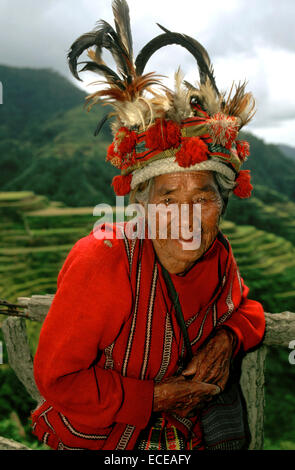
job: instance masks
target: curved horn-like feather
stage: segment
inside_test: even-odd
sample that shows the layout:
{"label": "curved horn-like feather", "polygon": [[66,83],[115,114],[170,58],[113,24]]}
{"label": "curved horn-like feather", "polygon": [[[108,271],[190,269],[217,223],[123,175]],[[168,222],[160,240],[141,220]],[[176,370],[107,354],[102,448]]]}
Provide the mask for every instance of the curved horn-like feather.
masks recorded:
{"label": "curved horn-like feather", "polygon": [[76,79],[81,80],[78,75],[77,68],[77,61],[81,54],[87,49],[95,45],[97,49],[101,51],[103,36],[104,32],[100,31],[94,31],[81,35],[71,46],[67,55],[68,62],[70,70]]}
{"label": "curved horn-like feather", "polygon": [[208,77],[216,93],[219,97],[219,92],[216,85],[212,67],[208,53],[200,43],[194,39],[186,35],[178,33],[171,32],[164,27],[160,26],[165,32],[155,38],[145,45],[138,55],[135,62],[136,72],[139,76],[142,74],[147,63],[150,58],[156,51],[165,46],[175,44],[182,46],[190,52],[196,60],[198,65],[200,76],[200,82],[205,84],[207,77]]}

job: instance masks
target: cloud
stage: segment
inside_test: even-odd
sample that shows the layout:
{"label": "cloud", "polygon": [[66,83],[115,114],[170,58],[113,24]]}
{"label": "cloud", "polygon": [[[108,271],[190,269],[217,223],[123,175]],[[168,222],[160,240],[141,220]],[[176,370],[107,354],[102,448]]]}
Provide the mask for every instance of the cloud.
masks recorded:
{"label": "cloud", "polygon": [[[268,129],[274,126],[281,129],[282,138],[287,139],[286,143],[290,143],[294,133],[290,128],[295,111],[295,100],[293,92],[293,79],[295,71],[295,29],[293,24],[295,15],[295,0],[230,0],[205,2],[170,0],[129,0],[134,41],[134,48],[136,55],[146,42],[162,32],[155,23],[157,22],[172,30],[190,35],[204,44],[210,54],[214,67],[218,86],[222,89],[230,88],[233,79],[237,81],[247,79],[249,88],[257,99],[258,109],[253,129],[258,128],[269,139],[270,134]],[[98,19],[102,18],[113,23],[111,4],[111,0],[8,0],[0,0],[0,16],[1,20],[0,39],[1,44],[0,63],[15,66],[43,68],[53,68],[66,76],[78,85],[71,77],[67,65],[66,54],[73,41],[80,35],[92,29]],[[188,80],[196,81],[198,77],[193,57],[180,46],[170,46],[159,51],[152,57],[146,71],[157,71],[171,77],[180,64]],[[88,82],[95,79],[89,74],[84,76]],[[289,130],[289,135],[283,130],[285,125]]]}
{"label": "cloud", "polygon": [[214,51],[214,54],[223,56],[230,55],[236,51],[243,52],[250,56],[257,47],[267,47],[270,49],[285,49],[286,51],[295,52],[295,30],[294,26],[295,10],[295,2],[292,0],[262,0],[239,0],[237,3],[237,8],[223,12],[222,17],[214,17],[211,26],[215,34],[209,34],[207,46]]}
{"label": "cloud", "polygon": [[270,125],[266,127],[253,127],[252,129],[250,125],[248,130],[257,136],[261,138],[267,142],[279,144],[286,144],[291,146],[295,148],[294,134],[295,124],[295,116],[293,119],[280,121],[277,125]]}

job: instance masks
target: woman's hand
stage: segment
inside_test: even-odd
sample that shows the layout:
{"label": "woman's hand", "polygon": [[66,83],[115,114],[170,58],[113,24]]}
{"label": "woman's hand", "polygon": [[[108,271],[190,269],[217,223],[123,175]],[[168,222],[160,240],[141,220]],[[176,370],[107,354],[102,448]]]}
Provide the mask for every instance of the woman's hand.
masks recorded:
{"label": "woman's hand", "polygon": [[223,328],[218,330],[214,336],[196,353],[191,361],[179,377],[172,377],[165,379],[160,383],[155,385],[154,392],[154,404],[153,411],[161,411],[174,412],[181,416],[185,417],[194,409],[202,408],[208,402],[217,394],[223,390],[229,377],[230,366],[230,362],[236,342],[236,338],[234,333],[227,329]]}
{"label": "woman's hand", "polygon": [[157,412],[164,411],[171,412],[173,411],[184,416],[188,414],[193,409],[201,406],[215,395],[221,391],[217,386],[200,382],[195,380],[194,381],[186,379],[183,375],[177,377],[170,377],[165,379],[154,387],[154,396],[153,411]]}
{"label": "woman's hand", "polygon": [[223,390],[228,380],[230,368],[230,363],[236,342],[236,337],[234,333],[227,329],[223,328],[218,330],[214,336],[196,353],[184,371],[182,371],[182,375],[186,377],[193,376],[191,381],[204,382],[217,385]]}

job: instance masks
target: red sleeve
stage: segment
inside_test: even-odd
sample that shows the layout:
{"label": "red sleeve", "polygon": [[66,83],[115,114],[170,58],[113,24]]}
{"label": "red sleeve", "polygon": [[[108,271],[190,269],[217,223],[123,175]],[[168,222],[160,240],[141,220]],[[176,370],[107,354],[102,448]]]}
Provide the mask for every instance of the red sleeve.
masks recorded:
{"label": "red sleeve", "polygon": [[98,353],[113,342],[132,310],[132,296],[128,270],[128,264],[123,240],[112,240],[112,248],[91,234],[77,242],[71,250],[58,276],[57,291],[41,330],[39,342],[34,361],[35,380],[42,396],[58,411],[62,412],[68,419],[92,428],[105,428],[116,422],[130,424],[143,428],[147,425],[152,409],[154,383],[150,380],[140,380],[121,376],[118,372],[93,366]]}
{"label": "red sleeve", "polygon": [[264,310],[261,304],[257,301],[248,299],[249,288],[245,284],[241,277],[242,290],[243,288],[242,298],[240,306],[236,309],[228,320],[224,322],[224,326],[229,328],[236,334],[237,342],[234,355],[240,350],[241,346],[245,352],[259,344],[263,338],[265,330],[265,319]]}

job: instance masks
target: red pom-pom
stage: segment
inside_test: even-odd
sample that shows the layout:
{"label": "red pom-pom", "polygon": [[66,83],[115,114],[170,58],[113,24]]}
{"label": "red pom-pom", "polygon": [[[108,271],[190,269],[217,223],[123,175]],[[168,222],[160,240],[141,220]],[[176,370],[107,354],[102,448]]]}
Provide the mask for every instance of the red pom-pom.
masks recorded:
{"label": "red pom-pom", "polygon": [[195,164],[199,163],[208,159],[208,148],[204,141],[197,137],[193,137],[187,138],[182,139],[182,144],[180,150],[176,153],[176,157],[175,161],[177,162],[179,166],[184,167],[188,167]]}
{"label": "red pom-pom", "polygon": [[236,143],[236,147],[238,155],[241,161],[243,161],[247,159],[248,156],[249,158],[250,152],[250,146],[248,142],[246,141],[237,140]]}
{"label": "red pom-pom", "polygon": [[116,134],[114,142],[115,144],[115,149],[119,154],[124,155],[131,153],[136,145],[137,137],[136,133],[134,131],[130,131],[127,127],[121,127]]}
{"label": "red pom-pom", "polygon": [[248,198],[251,196],[251,192],[253,188],[253,187],[250,182],[251,178],[250,174],[250,170],[241,170],[238,175],[237,179],[236,180],[236,186],[233,191],[233,192],[237,197],[242,198]]}
{"label": "red pom-pom", "polygon": [[117,196],[123,196],[127,194],[131,191],[131,188],[132,174],[128,174],[130,175],[118,175],[114,177],[112,181],[112,185]]}
{"label": "red pom-pom", "polygon": [[145,140],[147,148],[152,149],[165,150],[171,148],[176,148],[180,145],[181,139],[181,132],[180,128],[178,124],[170,120],[168,121],[160,119],[157,119],[154,125],[147,130]]}

